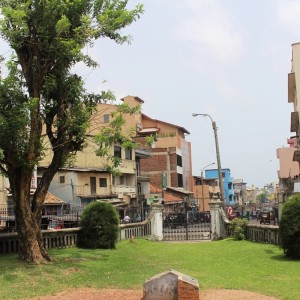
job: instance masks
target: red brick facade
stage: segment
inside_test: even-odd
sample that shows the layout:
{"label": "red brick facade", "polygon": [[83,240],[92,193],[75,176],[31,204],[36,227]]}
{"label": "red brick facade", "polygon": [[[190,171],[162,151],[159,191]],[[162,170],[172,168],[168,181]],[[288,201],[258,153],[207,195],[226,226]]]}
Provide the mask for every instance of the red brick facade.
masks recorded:
{"label": "red brick facade", "polygon": [[146,159],[142,159],[140,165],[141,163],[141,171],[142,175],[146,176],[150,176],[150,180],[151,184],[155,185],[161,188],[162,186],[162,174],[165,173],[167,180],[167,186],[178,187],[177,159],[176,150],[175,146],[168,148],[155,148],[151,149],[151,157]]}
{"label": "red brick facade", "polygon": [[178,280],[178,300],[199,300],[199,288],[196,286],[186,282],[179,279]]}

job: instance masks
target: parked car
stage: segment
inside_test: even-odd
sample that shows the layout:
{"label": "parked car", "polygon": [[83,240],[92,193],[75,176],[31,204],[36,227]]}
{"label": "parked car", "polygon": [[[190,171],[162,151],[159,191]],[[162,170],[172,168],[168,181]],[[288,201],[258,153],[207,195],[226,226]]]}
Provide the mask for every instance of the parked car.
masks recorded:
{"label": "parked car", "polygon": [[275,216],[274,211],[270,210],[272,211],[261,211],[259,214],[258,219],[261,225],[262,223],[265,224],[271,224],[272,221],[275,225]]}

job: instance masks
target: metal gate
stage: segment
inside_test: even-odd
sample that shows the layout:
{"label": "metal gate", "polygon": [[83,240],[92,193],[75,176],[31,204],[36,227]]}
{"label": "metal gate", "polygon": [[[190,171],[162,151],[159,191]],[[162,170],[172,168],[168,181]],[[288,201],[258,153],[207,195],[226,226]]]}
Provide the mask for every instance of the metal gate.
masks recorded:
{"label": "metal gate", "polygon": [[167,213],[163,214],[163,239],[168,241],[185,240],[211,240],[211,223],[210,212],[185,212],[183,213]]}

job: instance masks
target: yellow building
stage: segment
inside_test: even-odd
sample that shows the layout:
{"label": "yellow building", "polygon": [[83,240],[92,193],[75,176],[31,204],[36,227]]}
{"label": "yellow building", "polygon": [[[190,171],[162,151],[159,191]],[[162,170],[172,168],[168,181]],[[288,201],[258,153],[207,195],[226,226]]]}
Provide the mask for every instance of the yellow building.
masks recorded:
{"label": "yellow building", "polygon": [[[149,179],[143,178],[138,190],[136,164],[140,156],[147,157],[148,153],[142,153],[138,150],[124,149],[118,144],[114,145],[110,150],[112,155],[121,159],[121,163],[119,167],[122,175],[118,176],[113,176],[106,170],[107,160],[96,155],[97,145],[92,138],[99,133],[100,129],[104,126],[108,126],[111,120],[111,113],[117,110],[115,104],[102,103],[97,105],[96,111],[91,115],[90,126],[87,133],[86,147],[81,151],[77,153],[75,158],[70,167],[61,168],[55,175],[49,188],[49,192],[58,197],[72,206],[81,206],[93,201],[106,201],[111,203],[120,208],[121,216],[128,214],[127,210],[133,209],[136,213],[132,213],[132,217],[137,214],[139,194],[145,196],[149,189]],[[50,151],[46,151],[47,154],[38,166],[38,179],[43,171],[51,163],[52,155]],[[134,124],[139,121],[139,114],[135,115],[125,115],[126,121],[126,126],[124,126],[124,131],[135,126]],[[134,101],[130,98],[126,103],[132,106],[139,104],[139,101]]]}

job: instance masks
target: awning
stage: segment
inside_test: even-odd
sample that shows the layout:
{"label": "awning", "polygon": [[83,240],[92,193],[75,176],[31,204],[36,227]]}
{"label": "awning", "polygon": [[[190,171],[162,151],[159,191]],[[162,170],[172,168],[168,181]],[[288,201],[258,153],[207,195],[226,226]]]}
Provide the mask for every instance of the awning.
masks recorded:
{"label": "awning", "polygon": [[140,134],[143,133],[154,133],[159,131],[159,128],[144,128],[138,131]]}

